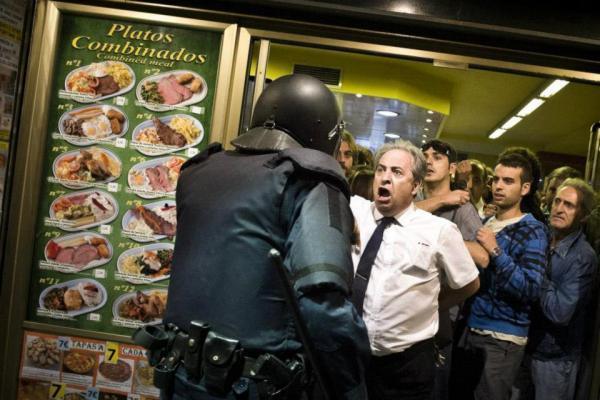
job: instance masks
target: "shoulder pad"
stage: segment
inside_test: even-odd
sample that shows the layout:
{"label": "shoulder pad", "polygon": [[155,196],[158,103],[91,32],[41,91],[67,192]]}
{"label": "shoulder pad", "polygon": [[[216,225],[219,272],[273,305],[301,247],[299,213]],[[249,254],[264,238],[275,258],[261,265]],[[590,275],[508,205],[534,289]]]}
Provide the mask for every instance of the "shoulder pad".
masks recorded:
{"label": "shoulder pad", "polygon": [[350,197],[350,191],[348,183],[344,176],[341,168],[334,158],[320,151],[306,148],[289,148],[277,153],[277,155],[267,162],[265,166],[273,168],[286,161],[291,162],[294,166],[295,171],[302,171],[310,173],[314,175],[319,179],[325,181],[339,190],[349,199]]}
{"label": "shoulder pad", "polygon": [[188,167],[202,162],[206,160],[210,156],[223,150],[221,144],[217,142],[208,145],[206,149],[186,161],[181,167],[181,171]]}

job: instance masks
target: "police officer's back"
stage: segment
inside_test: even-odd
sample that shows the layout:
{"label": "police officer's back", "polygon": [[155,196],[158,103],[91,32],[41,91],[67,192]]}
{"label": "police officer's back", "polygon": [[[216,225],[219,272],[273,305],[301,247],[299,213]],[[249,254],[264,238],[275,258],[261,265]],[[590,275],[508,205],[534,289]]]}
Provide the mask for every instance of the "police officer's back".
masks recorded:
{"label": "police officer's back", "polygon": [[[350,239],[353,221],[348,204],[348,189],[340,168],[332,157],[339,141],[339,113],[334,96],[320,81],[305,75],[289,75],[273,82],[259,98],[253,117],[252,130],[234,140],[235,151],[223,151],[217,143],[183,165],[177,191],[177,235],[165,322],[200,337],[205,351],[199,366],[186,365],[177,369],[174,384],[174,398],[236,398],[230,389],[232,382],[237,395],[266,398],[280,383],[273,383],[280,378],[264,377],[269,383],[253,378],[252,362],[265,354],[273,355],[288,365],[303,352],[290,311],[284,300],[281,284],[267,256],[271,247],[280,250],[289,273],[312,341],[337,398],[364,399],[363,363],[370,351],[365,327],[347,298],[353,274],[350,252]],[[190,321],[203,321],[205,328],[191,327]],[[234,360],[240,353],[241,347],[247,362]]]}

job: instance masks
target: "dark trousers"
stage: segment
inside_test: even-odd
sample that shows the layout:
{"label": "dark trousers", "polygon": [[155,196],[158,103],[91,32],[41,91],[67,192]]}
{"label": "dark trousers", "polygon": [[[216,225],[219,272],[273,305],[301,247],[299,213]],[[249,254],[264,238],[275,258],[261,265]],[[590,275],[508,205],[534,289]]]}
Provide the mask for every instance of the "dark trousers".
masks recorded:
{"label": "dark trousers", "polygon": [[435,400],[450,400],[448,388],[449,384],[453,345],[450,344],[442,348],[438,349],[438,359],[435,368],[435,374],[434,391],[432,399]]}
{"label": "dark trousers", "polygon": [[367,373],[367,386],[369,399],[384,400],[431,400],[435,373],[434,360],[434,342],[432,338],[414,345],[402,352],[380,357],[372,356]]}
{"label": "dark trousers", "polygon": [[507,341],[494,339],[490,336],[476,334],[467,329],[461,339],[453,350],[450,384],[450,399],[463,400],[473,399],[478,400],[506,400],[510,399],[512,387],[518,372],[524,353],[524,347]]}

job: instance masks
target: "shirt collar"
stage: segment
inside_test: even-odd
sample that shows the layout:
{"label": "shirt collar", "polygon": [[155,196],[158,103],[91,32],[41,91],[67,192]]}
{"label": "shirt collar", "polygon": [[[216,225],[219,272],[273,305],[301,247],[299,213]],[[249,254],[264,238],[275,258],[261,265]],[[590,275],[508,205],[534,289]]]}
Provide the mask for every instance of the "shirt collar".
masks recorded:
{"label": "shirt collar", "polygon": [[[414,203],[411,202],[409,206],[398,214],[394,215],[394,217],[398,223],[402,226],[406,226],[410,221],[415,214],[417,209]],[[373,212],[373,216],[376,221],[380,221],[384,216],[380,213],[376,207],[374,201],[372,204]]]}
{"label": "shirt collar", "polygon": [[561,258],[565,258],[567,254],[570,249],[582,234],[582,228],[581,228],[571,233],[561,240],[558,243],[553,250],[555,252],[561,256]]}

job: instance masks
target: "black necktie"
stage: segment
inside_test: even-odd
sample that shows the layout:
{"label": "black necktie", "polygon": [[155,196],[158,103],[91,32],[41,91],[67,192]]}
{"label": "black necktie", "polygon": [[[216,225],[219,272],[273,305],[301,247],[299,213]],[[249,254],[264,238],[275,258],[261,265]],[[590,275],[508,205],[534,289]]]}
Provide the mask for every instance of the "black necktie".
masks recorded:
{"label": "black necktie", "polygon": [[380,222],[370,238],[360,259],[353,283],[352,292],[352,301],[361,316],[363,312],[363,305],[369,279],[373,265],[382,241],[384,230],[390,225],[397,222],[394,217],[384,217]]}

